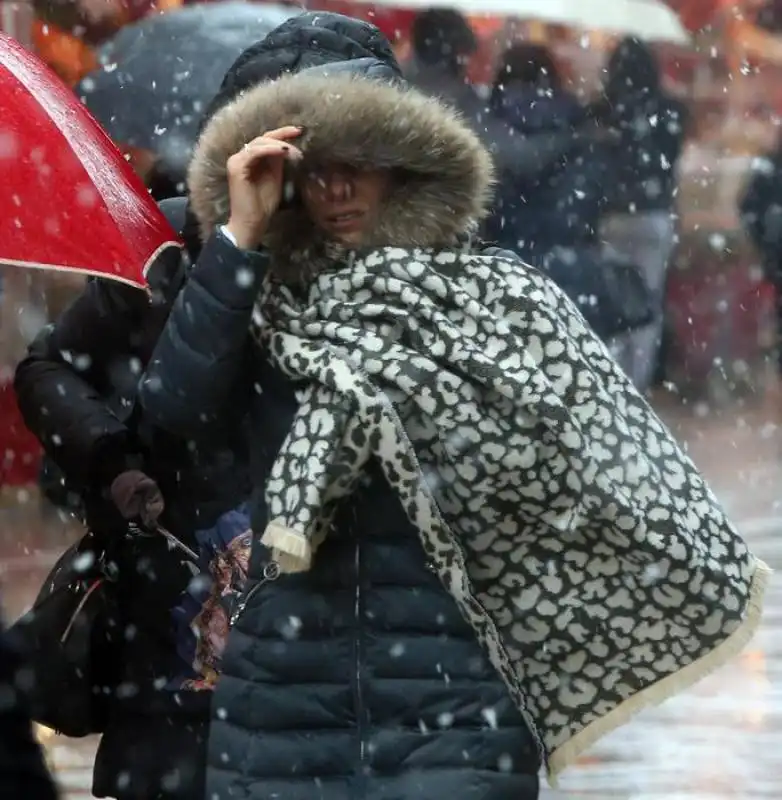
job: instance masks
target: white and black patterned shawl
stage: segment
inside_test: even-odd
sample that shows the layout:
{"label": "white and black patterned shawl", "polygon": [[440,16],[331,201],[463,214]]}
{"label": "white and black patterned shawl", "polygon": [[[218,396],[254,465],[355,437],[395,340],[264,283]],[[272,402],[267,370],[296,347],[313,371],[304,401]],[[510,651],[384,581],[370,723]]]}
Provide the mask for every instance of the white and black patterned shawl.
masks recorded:
{"label": "white and black patterned shawl", "polygon": [[294,425],[278,457],[266,489],[271,521],[262,540],[275,551],[284,571],[306,570],[328,528],[335,504],[350,492],[368,458],[377,457],[445,584],[474,629],[537,736],[552,775],[573,761],[581,750],[636,711],[688,685],[738,651],[756,629],[767,568],[750,553],[703,480],[662,423],[628,381],[569,300],[540,273],[510,259],[443,251],[378,249],[339,271],[321,274],[299,300],[279,283],[269,282],[260,308],[264,322],[257,333],[274,363],[293,379],[306,381]]}

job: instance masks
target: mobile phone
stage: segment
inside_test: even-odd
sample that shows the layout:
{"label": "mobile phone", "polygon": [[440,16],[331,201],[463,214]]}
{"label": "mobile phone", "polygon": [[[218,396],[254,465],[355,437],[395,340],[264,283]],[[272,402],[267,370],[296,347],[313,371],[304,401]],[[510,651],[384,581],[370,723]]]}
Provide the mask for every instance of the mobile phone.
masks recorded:
{"label": "mobile phone", "polygon": [[290,161],[286,161],[283,168],[283,185],[282,198],[279,207],[282,210],[288,209],[296,205],[297,201],[296,176],[296,168]]}

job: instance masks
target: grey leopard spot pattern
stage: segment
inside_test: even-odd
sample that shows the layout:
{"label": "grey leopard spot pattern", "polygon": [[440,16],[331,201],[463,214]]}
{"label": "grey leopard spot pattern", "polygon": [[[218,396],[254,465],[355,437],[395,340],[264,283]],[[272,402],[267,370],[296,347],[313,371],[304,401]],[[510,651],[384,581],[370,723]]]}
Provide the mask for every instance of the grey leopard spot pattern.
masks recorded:
{"label": "grey leopard spot pattern", "polygon": [[306,381],[299,412],[266,488],[272,519],[319,542],[325,536],[336,504],[349,494],[369,457],[377,458],[423,541],[423,547],[527,718],[545,758],[585,732],[606,730],[627,717],[623,710],[642,692],[657,701],[657,684],[688,666],[713,654],[747,620],[753,576],[767,569],[752,556],[690,460],[624,375],[567,297],[538,272],[510,259],[463,253],[388,248],[371,252],[347,267],[317,277],[301,299],[280,284],[268,281],[259,308],[263,322],[256,332],[271,360],[293,379]]}

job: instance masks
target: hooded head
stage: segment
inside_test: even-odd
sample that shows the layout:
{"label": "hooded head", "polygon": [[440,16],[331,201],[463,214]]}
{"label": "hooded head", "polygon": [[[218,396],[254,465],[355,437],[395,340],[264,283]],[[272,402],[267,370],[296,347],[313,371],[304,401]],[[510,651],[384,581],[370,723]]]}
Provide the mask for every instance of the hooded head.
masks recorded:
{"label": "hooded head", "polygon": [[631,103],[654,97],[660,92],[660,71],[654,54],[648,46],[636,38],[629,36],[620,42],[610,56],[607,67],[606,96],[613,103]]}
{"label": "hooded head", "polygon": [[525,88],[556,91],[562,89],[562,80],[559,68],[549,48],[544,45],[534,43],[520,42],[511,46],[503,53],[501,63],[495,78],[494,87],[503,86],[519,86]]}
{"label": "hooded head", "polygon": [[[475,134],[452,109],[405,85],[377,61],[369,60],[310,70],[256,87],[219,111],[207,125],[198,143],[189,173],[189,187],[192,206],[204,238],[228,218],[229,202],[226,162],[241,146],[267,131],[287,125],[301,126],[305,133],[295,143],[305,154],[294,181],[302,191],[296,200],[274,216],[265,243],[279,277],[295,280],[344,257],[345,251],[356,246],[440,247],[452,245],[486,214],[492,182],[491,158]],[[322,219],[330,213],[305,193],[313,187],[313,176],[324,175],[324,185],[336,175],[352,177],[337,180],[350,183],[359,196],[353,203],[342,203],[338,196],[332,208],[370,212],[370,223],[362,230],[360,242],[346,242]]]}
{"label": "hooded head", "polygon": [[439,67],[456,72],[462,72],[464,60],[475,53],[478,47],[478,41],[475,34],[466,18],[457,10],[434,8],[419,12],[412,23],[411,36],[413,55],[420,65],[431,67]]}
{"label": "hooded head", "polygon": [[490,108],[520,132],[533,133],[541,130],[562,128],[570,123],[579,110],[578,104],[572,96],[564,90],[561,74],[553,55],[546,46],[533,43],[520,42],[507,49],[503,54],[500,66],[496,74],[490,99]]}
{"label": "hooded head", "polygon": [[264,82],[273,80],[283,75],[333,63],[357,59],[372,58],[382,62],[399,75],[401,71],[389,42],[377,27],[367,22],[335,13],[325,12],[307,12],[291,18],[276,28],[263,39],[243,52],[227,72],[220,89],[204,116],[206,122],[222,107],[244,92]]}
{"label": "hooded head", "polygon": [[[276,28],[263,39],[242,53],[227,72],[220,88],[202,120],[201,131],[218,111],[241,95],[262,83],[274,80],[284,75],[315,67],[357,59],[377,59],[392,73],[399,75],[401,71],[387,38],[372,24],[339,14],[327,12],[309,12],[292,17]],[[197,221],[189,209],[183,234],[191,256],[195,257],[200,247]]]}

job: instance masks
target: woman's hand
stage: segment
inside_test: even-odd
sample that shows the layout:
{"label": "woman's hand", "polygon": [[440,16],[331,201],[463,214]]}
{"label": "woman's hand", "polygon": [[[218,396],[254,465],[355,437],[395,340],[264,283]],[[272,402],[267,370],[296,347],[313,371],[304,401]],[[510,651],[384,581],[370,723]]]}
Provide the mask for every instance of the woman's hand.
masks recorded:
{"label": "woman's hand", "polygon": [[230,208],[229,220],[226,227],[240,248],[249,250],[257,248],[266,232],[270,220],[280,205],[284,188],[284,164],[286,160],[297,161],[302,158],[302,152],[288,141],[301,135],[302,128],[287,126],[264,134],[245,145],[242,149],[227,160]]}

